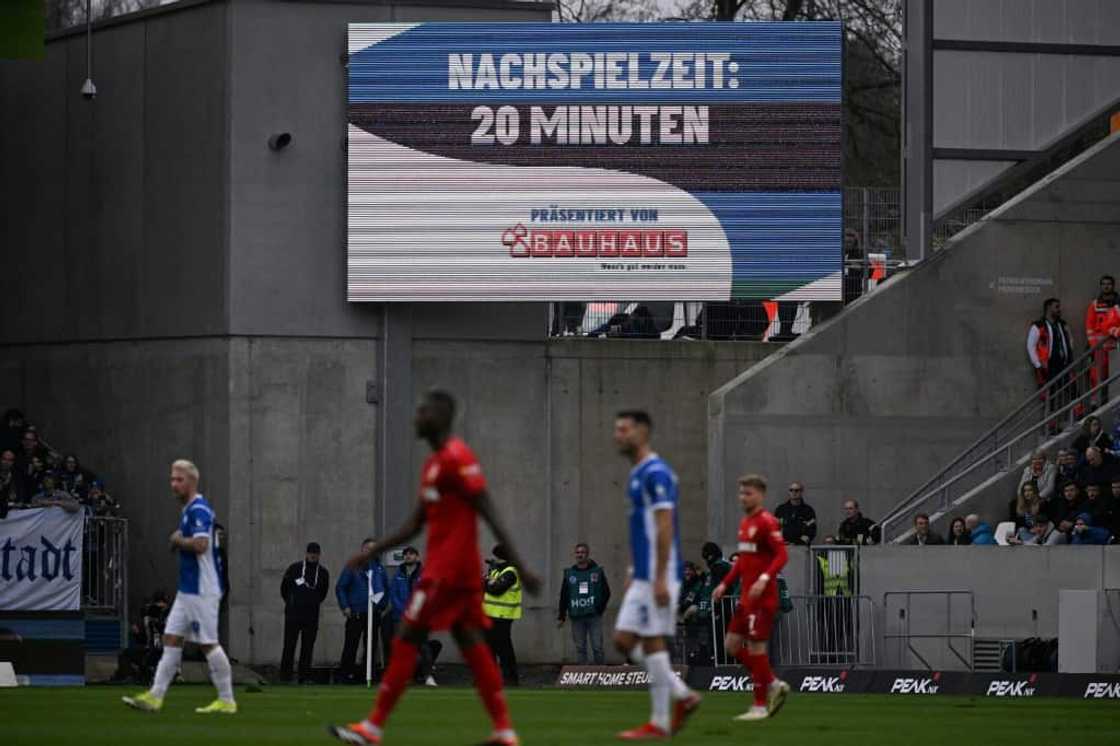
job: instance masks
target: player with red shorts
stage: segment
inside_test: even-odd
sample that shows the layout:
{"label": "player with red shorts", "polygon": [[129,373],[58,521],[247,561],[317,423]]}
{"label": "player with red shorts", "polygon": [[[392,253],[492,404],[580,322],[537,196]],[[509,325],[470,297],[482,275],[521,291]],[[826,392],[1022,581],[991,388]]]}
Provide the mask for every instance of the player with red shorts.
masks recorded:
{"label": "player with red shorts", "polygon": [[414,675],[419,649],[431,631],[450,630],[474,675],[476,687],[493,724],[493,733],[483,746],[515,746],[519,744],[502,690],[502,678],[482,634],[491,624],[482,609],[482,576],[477,534],[479,517],[486,521],[497,540],[506,547],[511,563],[518,567],[524,588],[533,595],[540,589],[540,579],[525,569],[509,535],[493,510],[479,463],[466,443],[450,434],[455,412],[454,399],[443,391],[430,391],[418,407],[415,421],[417,436],[428,441],[433,451],[423,466],[418,506],[403,527],[349,560],[348,565],[356,571],[368,566],[369,560],[386,550],[409,541],[428,525],[427,563],[408,602],[374,706],[367,719],[345,726],[328,726],[328,732],[341,741],[358,746],[380,745],[385,722]]}
{"label": "player with red shorts", "polygon": [[749,671],[753,685],[754,705],[745,713],[734,719],[746,721],[762,720],[775,715],[784,703],[790,686],[774,676],[769,664],[767,645],[779,607],[777,575],[785,565],[788,557],[779,522],[772,514],[763,508],[766,496],[767,482],[763,476],[751,474],[738,479],[738,498],[745,515],[740,524],[738,534],[738,557],[734,566],[712,593],[712,604],[717,603],[737,580],[741,580],[744,590],[725,638],[725,650],[734,655]]}

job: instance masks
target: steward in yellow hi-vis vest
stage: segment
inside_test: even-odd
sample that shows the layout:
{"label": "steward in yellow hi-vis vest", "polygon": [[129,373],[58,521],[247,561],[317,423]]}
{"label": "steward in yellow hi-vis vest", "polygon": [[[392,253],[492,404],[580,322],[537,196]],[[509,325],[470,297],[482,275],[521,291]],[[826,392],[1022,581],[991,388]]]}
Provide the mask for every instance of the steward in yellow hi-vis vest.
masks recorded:
{"label": "steward in yellow hi-vis vest", "polygon": [[[522,618],[522,592],[519,574],[515,567],[507,563],[492,564],[487,576],[483,605],[484,613],[490,618],[516,620]],[[492,587],[497,592],[490,592]]]}
{"label": "steward in yellow hi-vis vest", "polygon": [[491,551],[495,559],[487,560],[489,568],[484,584],[483,612],[490,619],[491,627],[487,632],[487,640],[500,665],[505,683],[509,685],[519,685],[519,679],[511,632],[513,622],[522,617],[522,585],[518,569],[511,564],[503,545],[498,545]]}
{"label": "steward in yellow hi-vis vest", "polygon": [[850,570],[848,553],[837,550],[827,550],[818,552],[817,557],[821,575],[821,589],[824,596],[833,596],[850,597],[852,593],[849,578]]}

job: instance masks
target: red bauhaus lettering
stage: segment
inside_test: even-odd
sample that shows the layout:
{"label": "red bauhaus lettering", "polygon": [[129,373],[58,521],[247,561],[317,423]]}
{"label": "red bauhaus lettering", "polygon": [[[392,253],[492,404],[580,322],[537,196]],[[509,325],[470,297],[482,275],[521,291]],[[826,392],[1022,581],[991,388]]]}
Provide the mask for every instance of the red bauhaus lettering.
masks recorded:
{"label": "red bauhaus lettering", "polygon": [[557,258],[615,258],[620,257],[629,259],[666,257],[681,258],[688,256],[688,232],[680,229],[666,230],[530,230],[526,235],[510,229],[505,232],[502,242],[510,248],[510,257]]}

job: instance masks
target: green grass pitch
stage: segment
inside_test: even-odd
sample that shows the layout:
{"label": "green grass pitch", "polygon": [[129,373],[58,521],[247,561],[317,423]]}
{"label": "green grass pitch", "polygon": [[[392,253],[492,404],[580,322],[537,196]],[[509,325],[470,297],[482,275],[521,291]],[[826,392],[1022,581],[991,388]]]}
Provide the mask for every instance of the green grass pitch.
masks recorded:
{"label": "green grass pitch", "polygon": [[[674,742],[678,744],[750,744],[760,746],[865,746],[873,744],[976,746],[1031,743],[1085,746],[1120,743],[1120,710],[1115,703],[1056,699],[991,700],[963,697],[906,698],[875,695],[792,695],[783,711],[773,720],[760,723],[733,723],[729,718],[747,708],[743,694],[709,693],[700,711]],[[367,712],[372,693],[357,687],[274,687],[255,694],[238,690],[240,713],[235,716],[200,716],[192,710],[212,700],[214,690],[203,686],[174,686],[160,714],[148,714],[127,710],[118,699],[134,689],[94,686],[68,689],[0,689],[0,743],[10,746],[29,744],[100,746],[254,746],[258,744],[327,745],[333,742],[323,730],[327,722],[350,722]],[[647,713],[648,695],[639,691],[513,690],[508,697],[524,746],[577,746],[614,743],[614,732],[641,723]],[[453,746],[479,743],[488,732],[488,724],[474,692],[469,688],[416,689],[405,695],[386,732],[385,746]]]}

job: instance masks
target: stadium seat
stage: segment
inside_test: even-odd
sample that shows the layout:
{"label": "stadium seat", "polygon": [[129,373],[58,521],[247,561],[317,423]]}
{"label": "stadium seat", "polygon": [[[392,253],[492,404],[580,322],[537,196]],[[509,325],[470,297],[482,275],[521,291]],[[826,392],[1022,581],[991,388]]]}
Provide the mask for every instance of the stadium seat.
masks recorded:
{"label": "stadium seat", "polygon": [[663,333],[669,329],[673,324],[676,304],[672,302],[648,302],[643,304],[648,308],[653,318],[654,326],[659,334]]}
{"label": "stadium seat", "polygon": [[1003,546],[1009,546],[1007,537],[1014,534],[1016,530],[1016,524],[1012,521],[1005,521],[998,524],[995,529],[994,537],[998,545]]}

